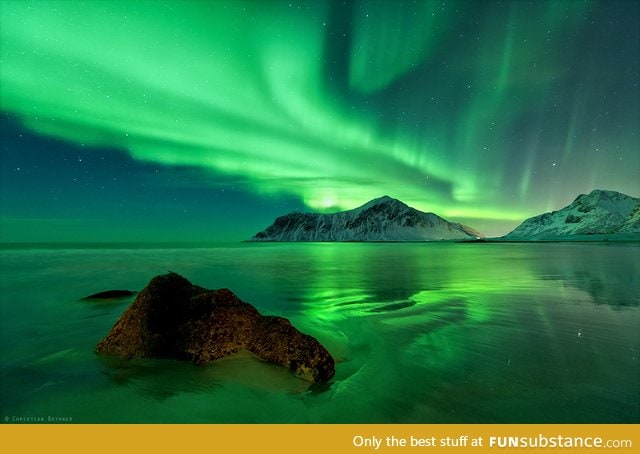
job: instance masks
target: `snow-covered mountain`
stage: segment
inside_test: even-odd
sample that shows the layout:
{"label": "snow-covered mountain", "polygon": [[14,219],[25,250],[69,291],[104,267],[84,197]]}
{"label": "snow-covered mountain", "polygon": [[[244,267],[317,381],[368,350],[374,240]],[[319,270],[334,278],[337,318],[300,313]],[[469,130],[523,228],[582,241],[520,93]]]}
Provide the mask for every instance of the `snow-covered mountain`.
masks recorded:
{"label": "snow-covered mountain", "polygon": [[579,195],[571,204],[557,211],[550,212],[527,219],[518,227],[503,238],[509,239],[545,239],[578,235],[611,234],[640,234],[640,199],[617,192],[604,190],[594,190],[589,194]]}
{"label": "snow-covered mountain", "polygon": [[354,209],[330,214],[302,213],[291,213],[277,218],[271,226],[253,236],[250,241],[318,241],[322,242],[357,241],[416,241],[474,239],[485,236],[480,233],[462,224],[449,222],[433,213],[425,213],[410,207],[398,200],[387,196],[383,196]]}

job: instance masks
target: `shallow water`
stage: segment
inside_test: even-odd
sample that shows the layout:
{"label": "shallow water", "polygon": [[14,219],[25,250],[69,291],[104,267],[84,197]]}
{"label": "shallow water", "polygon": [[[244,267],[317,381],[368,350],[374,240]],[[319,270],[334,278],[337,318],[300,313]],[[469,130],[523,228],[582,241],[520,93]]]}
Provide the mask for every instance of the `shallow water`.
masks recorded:
{"label": "shallow water", "polygon": [[[640,366],[640,248],[638,244],[465,244],[443,243],[377,244],[358,243],[244,244],[197,248],[7,249],[0,251],[0,419],[13,422],[61,417],[83,422],[380,423],[639,422]],[[152,276],[172,270],[207,288],[227,287],[265,314],[286,316],[301,330],[321,339],[337,360],[337,373],[331,383],[311,387],[282,368],[265,363],[247,354],[201,367],[181,362],[150,360],[126,361],[96,356],[92,350],[134,298],[105,302],[78,301],[84,296],[108,289],[142,289]]]}

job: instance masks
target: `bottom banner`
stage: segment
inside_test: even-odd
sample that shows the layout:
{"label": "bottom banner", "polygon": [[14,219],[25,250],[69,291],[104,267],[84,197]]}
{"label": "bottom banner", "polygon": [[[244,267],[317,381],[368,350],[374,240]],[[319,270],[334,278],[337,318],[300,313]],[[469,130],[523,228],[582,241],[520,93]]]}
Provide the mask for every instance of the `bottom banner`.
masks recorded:
{"label": "bottom banner", "polygon": [[572,453],[593,452],[603,449],[637,453],[640,446],[639,425],[53,425],[5,424],[0,426],[1,447],[7,452],[79,453],[124,452],[186,452],[190,449],[215,453],[238,452],[318,453],[363,453],[378,452],[382,453],[453,452],[491,452],[559,450]]}

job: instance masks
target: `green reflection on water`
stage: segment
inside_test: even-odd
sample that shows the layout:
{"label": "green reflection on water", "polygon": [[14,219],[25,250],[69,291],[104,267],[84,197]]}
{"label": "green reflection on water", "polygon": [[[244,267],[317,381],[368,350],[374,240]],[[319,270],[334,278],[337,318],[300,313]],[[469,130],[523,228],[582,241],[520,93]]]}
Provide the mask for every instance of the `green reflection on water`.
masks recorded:
{"label": "green reflection on water", "polygon": [[[355,244],[281,244],[210,250],[103,251],[96,262],[96,251],[5,253],[2,260],[8,272],[2,274],[2,404],[16,412],[69,412],[80,422],[444,422],[638,422],[639,350],[638,278],[640,271],[637,246],[563,245]],[[297,328],[318,338],[337,359],[336,378],[321,390],[308,390],[284,371],[245,357],[213,364],[202,370],[188,364],[152,361],[112,366],[101,363],[91,351],[125,307],[82,305],[69,296],[68,276],[74,276],[77,296],[114,287],[140,289],[132,283],[146,281],[151,267],[181,271],[197,284],[209,287],[227,286],[265,313],[287,316]],[[98,416],[91,409],[98,405],[105,410]]]}

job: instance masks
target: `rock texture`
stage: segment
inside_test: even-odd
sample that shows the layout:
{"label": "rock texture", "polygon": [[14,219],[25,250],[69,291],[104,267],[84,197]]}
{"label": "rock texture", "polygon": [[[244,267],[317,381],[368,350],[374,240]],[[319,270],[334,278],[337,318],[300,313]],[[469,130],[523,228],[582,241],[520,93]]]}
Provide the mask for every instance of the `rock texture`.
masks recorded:
{"label": "rock texture", "polygon": [[605,190],[594,190],[589,194],[581,194],[569,205],[559,210],[539,215],[526,220],[520,225],[504,237],[508,239],[561,239],[565,237],[578,235],[619,234],[640,234],[640,199],[629,196],[618,192]]}
{"label": "rock texture", "polygon": [[264,360],[287,367],[301,378],[313,382],[329,380],[335,373],[334,360],[325,348],[313,337],[300,332],[286,319],[274,316],[263,316],[253,306],[240,300],[229,289],[209,290],[192,284],[186,279],[175,273],[154,277],[138,295],[135,301],[123,314],[105,338],[98,343],[96,349],[97,353],[133,358],[139,357],[168,358],[193,361],[198,364],[205,364],[245,349],[252,352]]}
{"label": "rock texture", "polygon": [[253,236],[249,241],[280,241],[287,242],[310,241],[329,242],[360,241],[365,242],[402,241],[464,240],[482,238],[484,235],[462,224],[449,222],[433,213],[426,213],[415,209],[394,198],[384,196],[373,200],[362,206],[351,210],[328,214],[306,213],[291,213],[277,218],[271,226]]}

